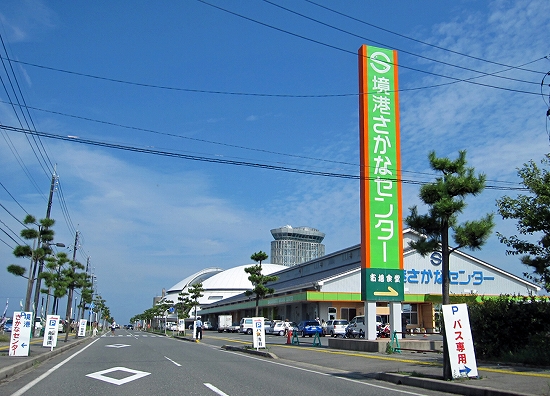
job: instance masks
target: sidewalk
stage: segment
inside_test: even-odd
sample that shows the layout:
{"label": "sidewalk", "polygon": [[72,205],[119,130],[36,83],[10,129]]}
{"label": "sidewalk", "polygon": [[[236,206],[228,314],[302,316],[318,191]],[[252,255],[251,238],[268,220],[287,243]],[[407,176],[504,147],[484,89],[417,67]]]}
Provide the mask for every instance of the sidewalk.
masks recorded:
{"label": "sidewalk", "polygon": [[65,338],[65,334],[61,332],[58,336],[57,347],[52,351],[48,348],[42,346],[43,341],[41,337],[35,338],[31,341],[29,356],[25,357],[10,357],[8,353],[9,347],[9,342],[0,342],[0,381],[1,381],[24,370],[33,366],[34,364],[42,362],[54,356],[92,339],[89,337],[83,337],[75,339],[75,333],[69,334],[68,342],[64,342]]}

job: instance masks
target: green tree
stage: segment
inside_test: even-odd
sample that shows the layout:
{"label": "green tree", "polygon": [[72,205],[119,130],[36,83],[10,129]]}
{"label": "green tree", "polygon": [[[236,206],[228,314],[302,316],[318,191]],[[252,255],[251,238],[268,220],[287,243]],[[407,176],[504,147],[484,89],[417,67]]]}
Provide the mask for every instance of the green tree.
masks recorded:
{"label": "green tree", "polygon": [[198,301],[199,298],[203,297],[204,288],[202,287],[202,283],[200,282],[198,283],[192,284],[190,288],[188,288],[189,297],[188,295],[189,300],[188,304],[190,305],[190,309],[194,309],[194,316],[196,320],[197,315],[196,310],[197,312],[197,306],[199,306],[200,305]]}
{"label": "green tree", "polygon": [[274,293],[274,289],[266,286],[267,283],[276,281],[279,277],[272,275],[262,275],[262,267],[261,263],[269,257],[264,251],[260,251],[251,255],[251,259],[259,263],[250,267],[244,268],[244,271],[249,274],[248,280],[252,283],[253,289],[245,292],[245,296],[250,296],[255,295],[255,316],[257,317],[259,313],[259,300],[265,297],[266,295]]}
{"label": "green tree", "polygon": [[510,255],[522,255],[519,260],[527,266],[532,268],[532,273],[523,273],[526,277],[541,285],[546,291],[550,291],[550,172],[548,168],[550,161],[550,154],[546,154],[541,161],[541,168],[533,161],[524,164],[523,168],[517,170],[530,195],[520,194],[515,198],[506,196],[497,200],[498,213],[505,219],[514,219],[518,221],[517,230],[521,235],[528,236],[539,235],[534,242],[517,236],[506,237],[500,233],[497,234],[501,242],[511,248],[505,252]]}
{"label": "green tree", "polygon": [[[416,206],[410,207],[411,213],[405,219],[405,223],[414,230],[420,233],[419,239],[408,244],[424,257],[433,252],[438,251],[442,254],[442,305],[450,304],[449,293],[450,288],[449,267],[449,257],[452,252],[461,248],[467,248],[473,250],[480,249],[486,242],[494,226],[493,215],[488,214],[480,220],[472,221],[467,221],[462,224],[458,224],[457,216],[462,213],[466,206],[465,199],[469,194],[475,196],[482,192],[485,186],[485,175],[481,174],[475,177],[473,168],[466,166],[466,151],[460,151],[457,160],[436,157],[436,152],[432,151],[429,155],[430,166],[433,170],[442,174],[434,182],[423,185],[420,189],[420,200],[429,207],[428,213],[424,215],[419,214]],[[443,375],[446,380],[451,378],[447,341],[444,333],[444,360]],[[453,237],[456,246],[451,248],[449,244],[449,233],[452,229]]]}
{"label": "green tree", "polygon": [[61,270],[70,260],[65,252],[60,252],[53,256],[48,256],[46,259],[46,268],[48,271],[43,272],[40,276],[44,281],[45,284],[48,288],[48,293],[52,292],[54,298],[52,308],[52,315],[56,312],[57,300],[63,297],[67,294],[67,289],[61,279]]}
{"label": "green tree", "polygon": [[68,295],[66,313],[66,326],[65,343],[68,339],[68,335],[70,328],[70,317],[74,291],[77,289],[81,289],[85,287],[89,284],[89,275],[85,272],[77,272],[84,270],[85,266],[75,260],[70,260],[65,268],[62,269],[60,273],[60,287],[68,289]]}
{"label": "green tree", "polygon": [[37,277],[37,272],[39,265],[45,257],[51,253],[50,244],[54,237],[54,231],[50,229],[55,223],[54,219],[42,219],[37,223],[36,218],[31,215],[27,215],[23,222],[26,226],[35,225],[36,228],[27,227],[20,232],[21,237],[27,241],[34,241],[32,249],[29,245],[18,245],[13,252],[14,256],[18,258],[26,258],[30,259],[30,267],[28,276],[25,276],[26,268],[16,264],[12,264],[7,267],[7,271],[14,275],[23,277],[28,279],[24,310],[29,312],[30,308],[33,285]]}

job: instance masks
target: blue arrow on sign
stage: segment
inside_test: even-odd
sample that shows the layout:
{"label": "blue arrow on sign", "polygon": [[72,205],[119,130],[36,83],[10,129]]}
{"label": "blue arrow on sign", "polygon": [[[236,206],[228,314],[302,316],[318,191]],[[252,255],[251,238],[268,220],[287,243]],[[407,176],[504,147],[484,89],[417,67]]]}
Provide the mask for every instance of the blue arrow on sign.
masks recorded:
{"label": "blue arrow on sign", "polygon": [[175,309],[173,308],[175,307],[170,307],[169,310],[170,313],[173,313]]}
{"label": "blue arrow on sign", "polygon": [[471,369],[466,366],[465,367],[464,369],[460,369],[459,372],[460,374],[464,374],[464,372],[467,376],[471,370]]}
{"label": "blue arrow on sign", "polygon": [[22,343],[21,346],[23,348],[25,348],[27,345],[28,344]]}

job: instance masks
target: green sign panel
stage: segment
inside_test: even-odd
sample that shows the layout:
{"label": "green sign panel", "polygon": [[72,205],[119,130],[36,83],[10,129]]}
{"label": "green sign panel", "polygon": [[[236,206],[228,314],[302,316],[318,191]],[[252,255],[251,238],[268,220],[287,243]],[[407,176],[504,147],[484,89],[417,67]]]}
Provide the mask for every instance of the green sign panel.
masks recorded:
{"label": "green sign panel", "polygon": [[403,261],[402,210],[400,164],[399,118],[397,72],[397,51],[373,47],[362,46],[359,52],[360,76],[360,107],[361,131],[360,142],[361,159],[362,265],[362,297],[363,301],[376,300],[403,300]]}
{"label": "green sign panel", "polygon": [[371,269],[362,269],[362,281],[366,286],[366,296],[362,296],[363,301],[403,301],[404,290],[403,275],[403,270],[397,269]]}

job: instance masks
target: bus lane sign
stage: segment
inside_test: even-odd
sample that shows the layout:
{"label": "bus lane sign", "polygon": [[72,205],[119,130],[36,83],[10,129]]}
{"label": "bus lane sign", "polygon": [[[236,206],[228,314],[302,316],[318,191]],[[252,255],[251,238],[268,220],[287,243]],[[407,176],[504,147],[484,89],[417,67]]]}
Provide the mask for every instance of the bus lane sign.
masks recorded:
{"label": "bus lane sign", "polygon": [[453,378],[468,377],[478,377],[477,366],[467,306],[466,304],[451,304],[442,306],[442,310],[444,319],[445,331],[447,339],[451,369]]}

